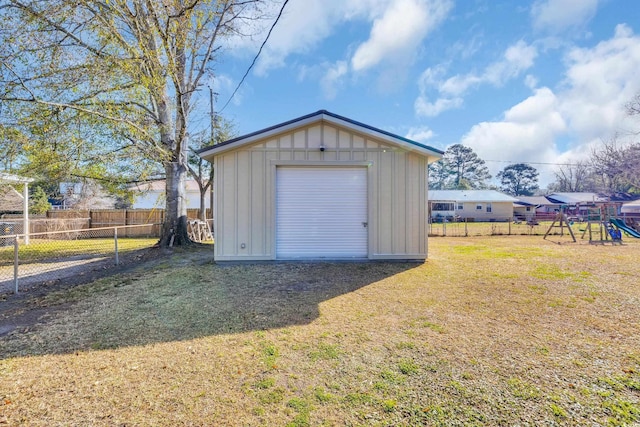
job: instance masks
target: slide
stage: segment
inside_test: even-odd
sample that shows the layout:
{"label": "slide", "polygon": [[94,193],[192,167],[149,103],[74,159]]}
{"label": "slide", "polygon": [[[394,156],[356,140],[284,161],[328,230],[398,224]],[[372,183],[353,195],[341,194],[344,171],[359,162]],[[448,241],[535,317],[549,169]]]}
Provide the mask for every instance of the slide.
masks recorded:
{"label": "slide", "polygon": [[623,231],[630,236],[637,238],[640,238],[640,233],[626,225],[624,221],[620,219],[614,218],[609,221],[614,225],[614,226]]}

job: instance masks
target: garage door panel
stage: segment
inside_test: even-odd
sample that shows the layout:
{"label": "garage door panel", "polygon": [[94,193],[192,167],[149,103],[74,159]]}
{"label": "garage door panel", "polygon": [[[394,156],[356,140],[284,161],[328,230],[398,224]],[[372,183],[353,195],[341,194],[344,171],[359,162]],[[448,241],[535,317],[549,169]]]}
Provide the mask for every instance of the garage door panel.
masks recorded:
{"label": "garage door panel", "polygon": [[279,167],[276,174],[276,254],[280,258],[366,257],[368,252],[367,247],[368,237],[367,228],[362,224],[367,222],[367,193],[366,168],[325,168]]}

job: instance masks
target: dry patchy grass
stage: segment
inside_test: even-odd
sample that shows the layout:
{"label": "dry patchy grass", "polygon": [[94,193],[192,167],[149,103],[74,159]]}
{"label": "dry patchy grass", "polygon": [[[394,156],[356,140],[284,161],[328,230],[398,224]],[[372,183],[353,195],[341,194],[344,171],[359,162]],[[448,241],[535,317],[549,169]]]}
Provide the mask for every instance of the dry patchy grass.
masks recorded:
{"label": "dry patchy grass", "polygon": [[49,296],[38,304],[53,308],[36,327],[0,338],[0,425],[202,425],[287,425],[291,426],[368,425],[629,425],[640,422],[640,242],[632,241],[623,246],[556,245],[538,237],[430,238],[430,259],[424,264],[372,263],[267,264],[246,266],[216,266],[187,251],[156,265]]}

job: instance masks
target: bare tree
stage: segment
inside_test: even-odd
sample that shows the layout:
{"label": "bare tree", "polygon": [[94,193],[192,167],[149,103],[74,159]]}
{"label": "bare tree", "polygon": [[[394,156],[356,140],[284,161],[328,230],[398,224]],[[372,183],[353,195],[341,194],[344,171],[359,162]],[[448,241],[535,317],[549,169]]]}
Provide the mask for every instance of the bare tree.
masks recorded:
{"label": "bare tree", "polygon": [[631,116],[640,115],[640,92],[638,92],[633,98],[631,101],[626,104],[627,115]]}
{"label": "bare tree", "polygon": [[[200,196],[200,201],[199,218],[204,221],[206,209],[205,199],[207,191],[213,188],[214,170],[213,165],[205,160],[196,153],[200,149],[223,142],[232,138],[235,133],[233,123],[220,116],[216,116],[212,122],[212,127],[211,134],[209,138],[202,134],[194,138],[195,142],[194,147],[190,149],[189,160],[188,165],[190,174],[199,186]],[[211,210],[214,205],[211,203]]]}
{"label": "bare tree", "polygon": [[560,192],[580,192],[589,190],[591,172],[589,163],[584,161],[578,161],[572,164],[562,165],[554,172],[556,181],[549,186],[549,190]]}
{"label": "bare tree", "polygon": [[605,142],[599,147],[592,150],[591,157],[591,166],[594,173],[594,177],[600,190],[610,194],[618,192],[630,192],[640,190],[640,144],[635,144],[623,145],[618,142],[616,136],[609,141]]}
{"label": "bare tree", "polygon": [[207,76],[211,76],[217,56],[229,37],[242,36],[244,24],[257,19],[265,0],[63,0],[0,0],[3,19],[0,24],[0,101],[27,106],[29,121],[36,119],[42,124],[43,143],[47,144],[46,132],[51,123],[71,123],[97,130],[91,140],[79,138],[72,144],[63,140],[64,147],[56,150],[66,156],[75,149],[105,157],[126,150],[131,156],[140,154],[161,164],[166,178],[166,209],[160,244],[165,245],[187,243],[185,182],[188,166],[190,116],[194,106],[194,96]]}

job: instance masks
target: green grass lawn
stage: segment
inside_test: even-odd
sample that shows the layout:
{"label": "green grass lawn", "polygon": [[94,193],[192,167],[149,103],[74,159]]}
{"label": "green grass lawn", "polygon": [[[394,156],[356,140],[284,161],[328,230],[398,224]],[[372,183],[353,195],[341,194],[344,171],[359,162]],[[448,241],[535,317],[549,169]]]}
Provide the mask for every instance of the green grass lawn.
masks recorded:
{"label": "green grass lawn", "polygon": [[424,264],[380,263],[293,263],[219,266],[211,263],[211,246],[179,252],[127,273],[24,303],[46,309],[40,324],[0,337],[0,424],[44,426],[68,425],[221,426],[356,426],[637,425],[640,421],[640,241],[626,241],[623,247],[552,243],[539,237],[515,236],[508,237],[430,238],[430,259]]}

